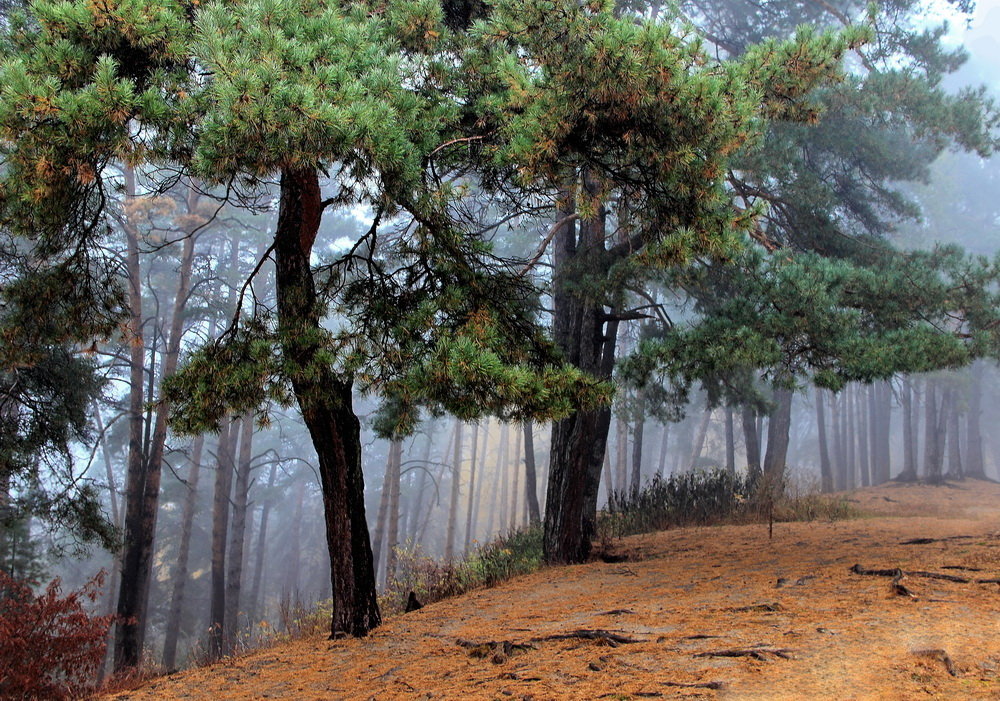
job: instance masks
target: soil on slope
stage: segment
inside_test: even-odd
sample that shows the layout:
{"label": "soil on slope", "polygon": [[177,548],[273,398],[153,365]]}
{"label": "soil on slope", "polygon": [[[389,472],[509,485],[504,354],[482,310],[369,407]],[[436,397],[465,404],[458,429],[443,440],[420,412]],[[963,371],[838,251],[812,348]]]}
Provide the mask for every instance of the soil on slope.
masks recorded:
{"label": "soil on slope", "polygon": [[[155,680],[143,688],[110,697],[117,699],[427,699],[596,699],[600,698],[837,699],[1000,698],[1000,583],[976,581],[1000,578],[1000,484],[967,481],[946,486],[889,485],[848,495],[865,517],[839,522],[777,523],[769,539],[767,525],[688,528],[624,539],[613,545],[628,561],[553,568],[391,619],[363,640],[306,639],[207,667]],[[894,577],[851,572],[856,563],[864,570],[897,568],[909,573],[893,585]],[[956,576],[967,583],[929,577],[918,572]]]}

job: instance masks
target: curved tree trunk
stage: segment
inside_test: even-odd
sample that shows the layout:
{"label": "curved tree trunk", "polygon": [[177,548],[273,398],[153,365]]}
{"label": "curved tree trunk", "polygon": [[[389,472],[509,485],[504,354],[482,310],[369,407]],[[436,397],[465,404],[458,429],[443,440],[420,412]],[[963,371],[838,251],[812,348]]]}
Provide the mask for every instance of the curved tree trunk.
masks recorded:
{"label": "curved tree trunk", "polygon": [[317,172],[310,168],[282,171],[280,205],[274,245],[279,333],[286,370],[318,457],[331,568],[332,600],[331,637],[343,632],[361,637],[380,623],[371,548],[365,515],[364,486],[361,458],[360,423],[353,410],[352,379],[339,376],[323,361],[325,335],[320,326],[322,308],[317,298],[310,262],[310,255],[320,223],[323,208]]}

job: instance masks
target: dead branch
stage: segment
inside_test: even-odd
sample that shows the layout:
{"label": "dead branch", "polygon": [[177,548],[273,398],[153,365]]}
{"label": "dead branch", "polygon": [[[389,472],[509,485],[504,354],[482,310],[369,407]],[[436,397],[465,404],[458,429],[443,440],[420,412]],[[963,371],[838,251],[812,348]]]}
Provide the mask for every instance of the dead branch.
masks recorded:
{"label": "dead branch", "polygon": [[683,688],[701,688],[717,690],[722,689],[724,685],[722,681],[700,682],[693,682],[689,683],[685,682],[661,681],[659,683],[665,686]]}
{"label": "dead branch", "polygon": [[849,571],[855,574],[870,576],[880,576],[897,578],[897,576],[911,576],[942,580],[960,583],[969,583],[970,579],[953,575],[924,571],[904,571],[898,568],[892,569],[866,569],[855,563]]}

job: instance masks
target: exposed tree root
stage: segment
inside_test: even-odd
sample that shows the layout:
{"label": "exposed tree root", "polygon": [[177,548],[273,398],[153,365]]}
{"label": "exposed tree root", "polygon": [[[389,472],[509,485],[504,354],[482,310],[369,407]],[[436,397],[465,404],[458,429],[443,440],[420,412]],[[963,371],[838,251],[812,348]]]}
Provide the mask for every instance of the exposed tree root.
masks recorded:
{"label": "exposed tree root", "polygon": [[639,643],[648,641],[642,639],[632,638],[609,631],[597,629],[579,629],[574,631],[546,636],[532,638],[531,642],[540,642],[556,640],[581,639],[594,640],[613,647],[623,644]]}

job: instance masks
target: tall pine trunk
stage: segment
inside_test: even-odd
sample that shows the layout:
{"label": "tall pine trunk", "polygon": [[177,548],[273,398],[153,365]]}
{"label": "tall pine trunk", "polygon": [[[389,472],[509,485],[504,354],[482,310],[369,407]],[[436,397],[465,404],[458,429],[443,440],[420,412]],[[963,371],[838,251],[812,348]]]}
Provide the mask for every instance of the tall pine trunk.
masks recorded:
{"label": "tall pine trunk", "polygon": [[[126,237],[126,268],[128,279],[129,318],[127,336],[129,347],[128,451],[125,486],[124,542],[121,566],[121,582],[117,607],[118,621],[115,638],[114,667],[116,671],[139,666],[146,623],[144,607],[150,583],[156,513],[147,513],[145,500],[147,476],[143,442],[144,374],[144,344],[142,298],[142,278],[139,260],[138,232],[130,220],[126,219],[124,228]],[[136,195],[134,172],[125,169],[126,196],[132,198]]]}
{"label": "tall pine trunk", "polygon": [[[581,281],[604,279],[611,263],[606,248],[606,209],[600,204],[591,218],[575,224],[575,204],[566,192],[558,210],[554,244],[553,337],[568,363],[595,377],[609,379],[613,370],[619,322],[614,311],[609,317],[602,300],[584,290]],[[597,505],[601,474],[611,418],[610,406],[577,412],[552,425],[543,543],[544,557],[550,563],[582,562],[588,557],[596,530]],[[584,174],[582,184],[586,198],[598,200],[600,183]]]}
{"label": "tall pine trunk", "polygon": [[320,323],[323,309],[317,298],[309,257],[320,225],[323,207],[317,172],[313,168],[285,169],[281,176],[279,212],[274,244],[279,335],[285,364],[294,393],[318,457],[330,566],[332,600],[331,637],[343,632],[361,637],[381,622],[377,601],[375,576],[364,503],[364,481],[361,463],[360,423],[353,409],[353,378],[337,375],[325,362],[325,334]]}

